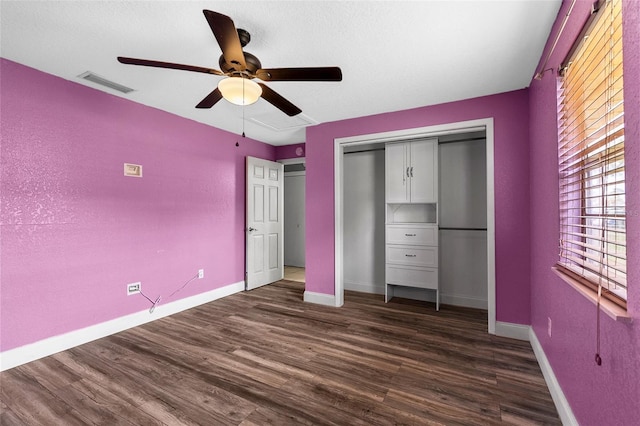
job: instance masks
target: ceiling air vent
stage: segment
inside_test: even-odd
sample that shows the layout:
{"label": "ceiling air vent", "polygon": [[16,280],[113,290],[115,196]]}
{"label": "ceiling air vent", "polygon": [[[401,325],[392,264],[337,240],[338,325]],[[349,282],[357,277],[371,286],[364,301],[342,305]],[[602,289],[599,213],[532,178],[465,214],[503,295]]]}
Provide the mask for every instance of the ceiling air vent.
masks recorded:
{"label": "ceiling air vent", "polygon": [[87,71],[77,76],[83,79],[109,88],[126,94],[133,91],[135,90],[117,83],[113,82],[90,71]]}
{"label": "ceiling air vent", "polygon": [[281,131],[292,130],[318,124],[318,122],[302,113],[300,113],[292,117],[282,114],[280,110],[267,113],[251,117],[251,121],[275,131]]}

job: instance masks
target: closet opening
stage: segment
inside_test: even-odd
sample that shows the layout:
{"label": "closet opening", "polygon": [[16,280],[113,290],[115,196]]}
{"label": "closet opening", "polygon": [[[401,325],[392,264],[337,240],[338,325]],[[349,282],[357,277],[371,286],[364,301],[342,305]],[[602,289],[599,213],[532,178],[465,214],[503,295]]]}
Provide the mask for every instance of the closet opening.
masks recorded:
{"label": "closet opening", "polygon": [[[495,241],[493,175],[493,118],[335,139],[334,144],[335,176],[335,306],[342,306],[345,290],[384,294],[392,287],[391,296],[409,298],[436,302],[438,294],[442,304],[474,307],[488,310],[488,332],[495,335]],[[389,208],[397,208],[385,196],[385,148],[391,143],[409,143],[426,139],[437,140],[437,225],[439,258],[435,267],[439,270],[439,290],[432,292],[419,288],[388,285],[385,273],[385,226],[388,222]]]}

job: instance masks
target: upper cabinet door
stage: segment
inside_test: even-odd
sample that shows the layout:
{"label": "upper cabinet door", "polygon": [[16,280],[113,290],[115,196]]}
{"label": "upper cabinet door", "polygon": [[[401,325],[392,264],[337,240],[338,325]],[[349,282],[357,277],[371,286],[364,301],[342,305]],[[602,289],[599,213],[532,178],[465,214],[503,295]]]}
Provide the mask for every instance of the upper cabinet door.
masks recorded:
{"label": "upper cabinet door", "polygon": [[385,145],[385,197],[387,203],[406,203],[410,202],[409,183],[408,144],[404,143],[394,143]]}
{"label": "upper cabinet door", "polygon": [[410,183],[410,203],[437,203],[438,199],[437,186],[438,179],[437,160],[437,139],[418,141],[409,143],[410,157],[409,169]]}

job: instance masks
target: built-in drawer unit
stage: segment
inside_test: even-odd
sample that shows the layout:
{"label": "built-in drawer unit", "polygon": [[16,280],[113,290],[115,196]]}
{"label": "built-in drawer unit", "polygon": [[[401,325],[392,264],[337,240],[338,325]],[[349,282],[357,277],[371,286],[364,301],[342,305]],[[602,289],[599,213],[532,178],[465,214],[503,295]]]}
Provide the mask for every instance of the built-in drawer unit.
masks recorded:
{"label": "built-in drawer unit", "polygon": [[438,226],[424,225],[419,226],[413,225],[386,225],[386,243],[389,244],[425,245],[438,246]]}
{"label": "built-in drawer unit", "polygon": [[387,264],[391,263],[401,265],[406,265],[438,268],[438,248],[429,246],[393,245],[389,244],[386,251],[387,259],[386,258]]}
{"label": "built-in drawer unit", "polygon": [[439,299],[438,266],[439,262],[438,195],[438,138],[418,138],[405,141],[390,142],[385,145],[385,201],[386,205],[385,222],[385,303],[393,298],[396,289],[406,288],[398,293],[404,296],[416,293],[408,290],[412,288],[431,293],[435,291],[436,310],[439,310]]}
{"label": "built-in drawer unit", "polygon": [[436,268],[400,267],[392,265],[386,265],[386,276],[387,284],[422,288],[429,289],[438,289],[438,269]]}

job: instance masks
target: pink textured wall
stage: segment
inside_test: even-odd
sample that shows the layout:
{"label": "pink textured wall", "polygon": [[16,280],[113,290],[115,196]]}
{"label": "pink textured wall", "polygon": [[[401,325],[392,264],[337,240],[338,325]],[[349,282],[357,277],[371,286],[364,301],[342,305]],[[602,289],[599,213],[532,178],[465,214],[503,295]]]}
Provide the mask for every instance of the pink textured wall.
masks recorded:
{"label": "pink textured wall", "polygon": [[307,181],[306,222],[307,241],[306,290],[326,294],[334,294],[334,170],[333,145],[336,138],[494,117],[496,246],[496,320],[522,324],[530,324],[529,237],[529,171],[528,152],[529,140],[528,117],[528,94],[526,89],[508,93],[404,111],[359,118],[324,124],[307,129],[307,144],[306,177]]}
{"label": "pink textured wall", "polygon": [[[531,193],[531,223],[532,325],[574,414],[581,425],[636,425],[640,423],[640,307],[640,35],[640,3],[636,0],[623,0],[623,29],[625,104],[625,135],[626,177],[628,282],[630,286],[628,296],[628,309],[635,321],[629,324],[614,321],[605,315],[601,316],[601,346],[602,366],[597,366],[594,361],[596,343],[595,306],[553,274],[550,269],[557,261],[558,233],[558,200],[556,94],[556,82],[555,71],[571,47],[589,13],[592,1],[578,1],[548,66],[555,69],[547,73],[541,81],[533,81],[530,87]],[[570,3],[565,1],[559,14],[548,45],[552,42]],[[552,338],[547,335],[547,318],[552,318]]]}
{"label": "pink textured wall", "polygon": [[[283,159],[287,159],[305,157],[305,143],[295,144],[275,147],[276,153],[276,159],[280,160]],[[300,151],[297,150],[300,149]]]}
{"label": "pink textured wall", "polygon": [[[246,138],[235,148],[238,136],[67,81],[3,59],[1,63],[1,208],[0,212],[1,250],[1,350],[6,350],[146,309],[150,304],[140,295],[125,296],[126,283],[141,281],[143,291],[150,297],[163,296],[164,303],[244,280],[244,159],[246,155],[274,159],[275,148]],[[143,179],[123,177],[124,162],[143,164]],[[194,281],[171,299],[166,298],[201,269],[205,268],[205,279]]]}

